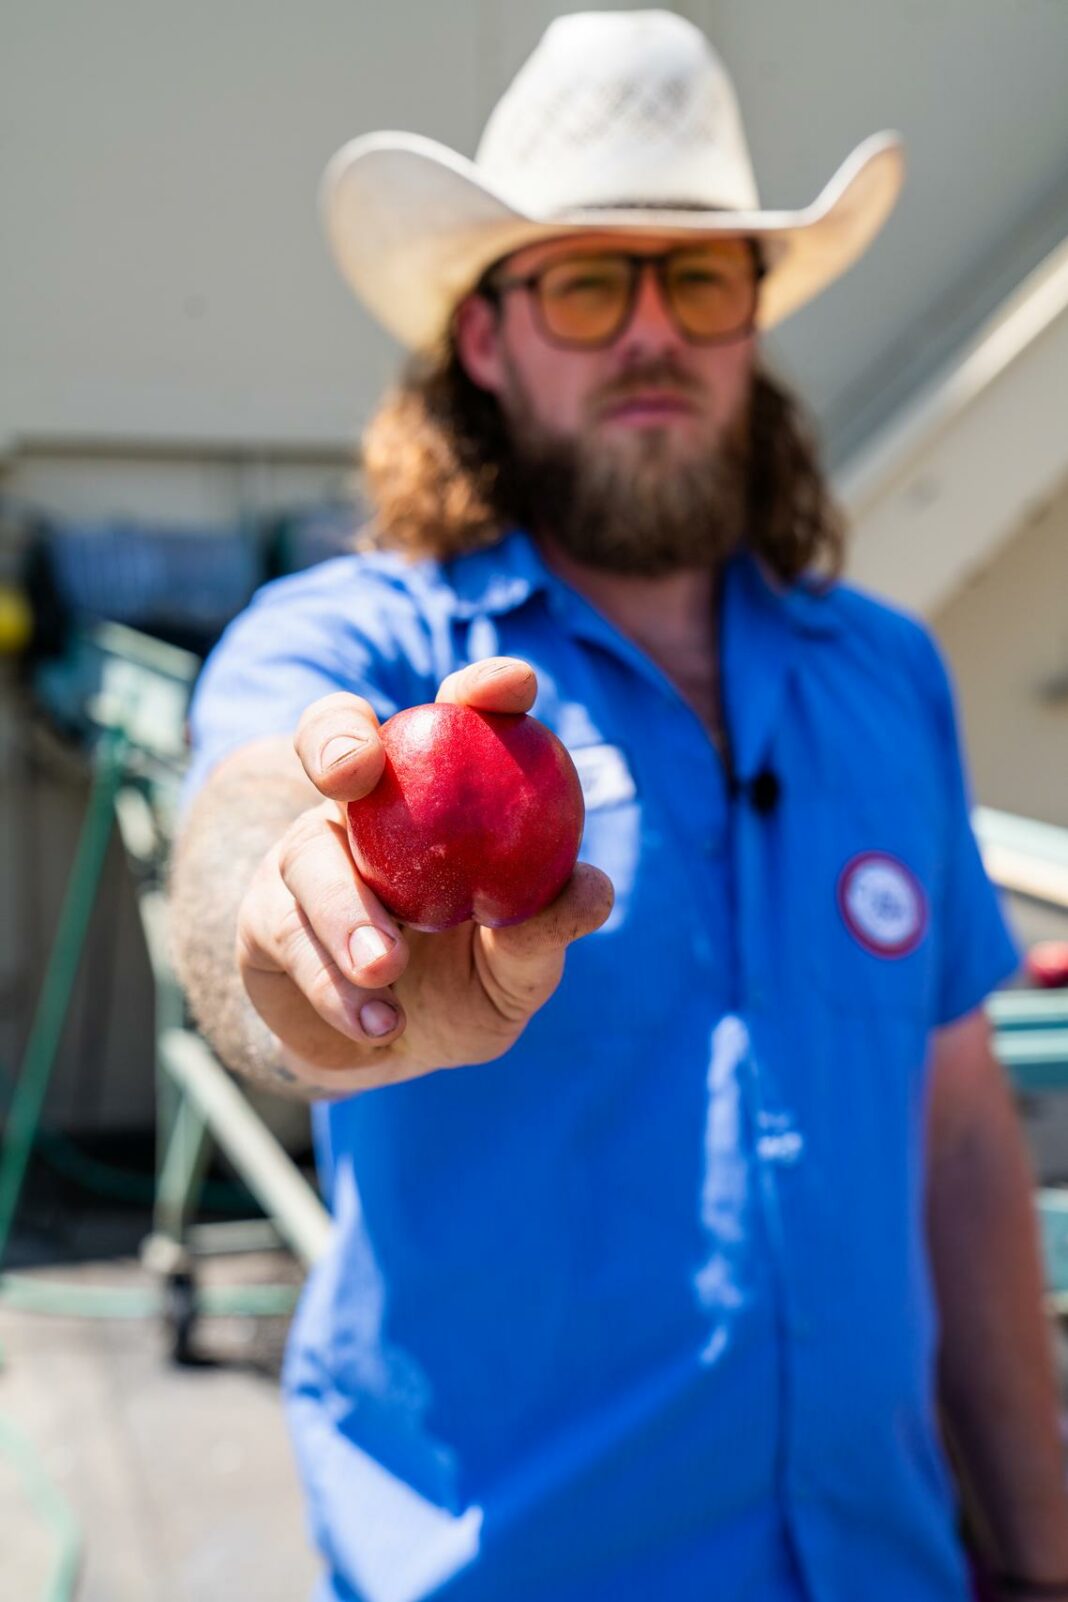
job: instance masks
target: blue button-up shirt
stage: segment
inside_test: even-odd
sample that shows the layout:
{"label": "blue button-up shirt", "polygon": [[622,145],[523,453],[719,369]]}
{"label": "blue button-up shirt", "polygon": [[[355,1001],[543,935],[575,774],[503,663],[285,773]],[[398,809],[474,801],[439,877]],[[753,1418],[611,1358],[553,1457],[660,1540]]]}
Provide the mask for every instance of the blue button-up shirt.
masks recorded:
{"label": "blue button-up shirt", "polygon": [[929,1031],[974,1009],[1017,962],[970,829],[950,691],[936,650],[919,624],[849,589],[778,591],[748,555],[729,563],[721,593],[722,670],[734,784],[697,716],[655,664],[543,564],[527,537],[515,532],[495,549],[440,565],[354,555],[268,587],[232,627],[206,671],[194,706],[195,785],[226,750],[257,735],[291,729],[309,701],[340,688],[366,696],[381,717],[432,698],[443,676],[497,652],[529,660],[540,680],[535,712],[573,751],[588,803],[582,855],[611,874],[617,902],[605,927],[569,950],[562,986],[500,1062],[434,1075],[315,1109],[319,1157],[337,1223],[332,1251],[312,1276],[289,1344],[285,1388],[315,1536],[325,1559],[324,1602],[626,1602],[664,1597],[676,1602],[962,1602],[968,1590],[935,1412],[936,1313],[924,1232],[924,1120]]}

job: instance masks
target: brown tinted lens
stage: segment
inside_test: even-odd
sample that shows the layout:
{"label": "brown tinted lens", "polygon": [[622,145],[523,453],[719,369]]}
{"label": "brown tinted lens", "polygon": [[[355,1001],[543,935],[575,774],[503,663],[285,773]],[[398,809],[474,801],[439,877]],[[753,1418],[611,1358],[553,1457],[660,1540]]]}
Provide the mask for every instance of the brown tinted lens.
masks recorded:
{"label": "brown tinted lens", "polygon": [[538,298],[546,328],[552,336],[575,344],[594,343],[611,338],[625,319],[631,294],[632,270],[626,258],[608,255],[585,258],[569,258],[551,266],[541,275],[538,285]]}
{"label": "brown tinted lens", "polygon": [[695,338],[712,338],[740,331],[750,322],[755,308],[756,286],[752,258],[746,242],[731,240],[705,248],[680,250],[671,254],[665,265],[666,288],[672,309],[681,327]]}

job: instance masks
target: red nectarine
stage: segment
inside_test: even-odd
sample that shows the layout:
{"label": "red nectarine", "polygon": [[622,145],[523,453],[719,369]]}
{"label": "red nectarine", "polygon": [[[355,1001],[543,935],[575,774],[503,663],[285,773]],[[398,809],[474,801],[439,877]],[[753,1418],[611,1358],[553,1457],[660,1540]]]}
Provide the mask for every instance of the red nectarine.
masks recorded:
{"label": "red nectarine", "polygon": [[561,741],[541,723],[526,715],[486,713],[448,702],[406,709],[388,720],[379,732],[387,755],[382,776],[370,794],[348,805],[348,835],[358,871],[396,918],[418,929],[438,932],[469,919],[499,927],[529,919],[557,896],[574,868],[584,822],[583,797],[576,769]]}

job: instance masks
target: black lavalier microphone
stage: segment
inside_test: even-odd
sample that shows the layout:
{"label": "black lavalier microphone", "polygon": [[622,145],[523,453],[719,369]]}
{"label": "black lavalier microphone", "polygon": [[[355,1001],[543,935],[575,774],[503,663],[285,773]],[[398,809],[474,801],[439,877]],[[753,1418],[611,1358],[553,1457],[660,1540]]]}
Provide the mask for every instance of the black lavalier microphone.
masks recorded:
{"label": "black lavalier microphone", "polygon": [[730,795],[735,799],[744,797],[755,812],[762,816],[766,816],[772,813],[778,805],[781,796],[782,786],[778,776],[771,768],[765,767],[750,780],[744,780],[731,773],[729,784]]}
{"label": "black lavalier microphone", "polygon": [[781,784],[777,774],[770,768],[765,767],[743,786],[747,793],[750,804],[759,815],[768,815],[774,811],[779,802],[781,794]]}

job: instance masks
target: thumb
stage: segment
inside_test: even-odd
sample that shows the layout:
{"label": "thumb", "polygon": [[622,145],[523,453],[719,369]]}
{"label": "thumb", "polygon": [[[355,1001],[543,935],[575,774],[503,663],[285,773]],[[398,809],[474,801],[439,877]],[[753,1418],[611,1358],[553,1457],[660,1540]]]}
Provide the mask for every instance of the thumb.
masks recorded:
{"label": "thumb", "polygon": [[611,912],[614,896],[611,880],[600,870],[581,861],[556,899],[535,916],[519,924],[501,928],[476,927],[476,959],[481,981],[496,1009],[516,1024],[524,1021],[549,998],[560,981],[567,945],[601,927]]}

